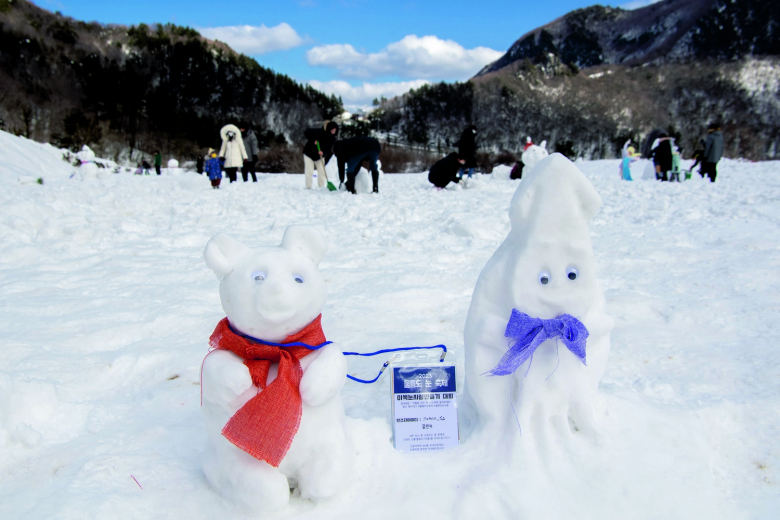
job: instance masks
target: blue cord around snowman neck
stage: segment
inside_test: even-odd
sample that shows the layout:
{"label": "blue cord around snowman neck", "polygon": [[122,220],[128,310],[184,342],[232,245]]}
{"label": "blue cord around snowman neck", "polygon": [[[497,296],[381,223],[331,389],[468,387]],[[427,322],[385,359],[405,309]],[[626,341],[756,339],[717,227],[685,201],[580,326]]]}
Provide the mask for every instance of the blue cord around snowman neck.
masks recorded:
{"label": "blue cord around snowman neck", "polygon": [[[317,345],[311,345],[301,342],[295,342],[284,344],[268,341],[257,338],[241,333],[228,324],[231,331],[238,335],[257,343],[281,348],[296,347],[303,347],[312,350],[318,350],[334,342],[326,341]],[[441,343],[440,345],[421,347],[406,347],[390,349],[385,349],[369,353],[349,352],[342,352],[346,356],[357,356],[368,357],[386,353],[404,351],[441,349],[442,353],[439,362],[443,362],[447,352],[447,347]],[[363,380],[347,374],[347,378],[359,383],[366,384],[370,384],[376,382],[391,362],[391,360],[385,362],[375,378],[370,380]]]}

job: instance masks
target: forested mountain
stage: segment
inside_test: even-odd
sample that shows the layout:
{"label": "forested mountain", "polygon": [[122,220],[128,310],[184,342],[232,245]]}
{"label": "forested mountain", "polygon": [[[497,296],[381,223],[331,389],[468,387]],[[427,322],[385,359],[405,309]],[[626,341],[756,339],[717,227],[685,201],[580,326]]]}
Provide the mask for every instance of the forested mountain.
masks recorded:
{"label": "forested mountain", "polygon": [[167,154],[186,156],[202,148],[219,144],[218,128],[229,122],[254,124],[261,141],[297,141],[304,128],[341,112],[341,101],[261,66],[255,60],[234,52],[225,44],[205,39],[192,29],[171,24],[129,27],[80,22],[39,8],[25,0],[0,0],[0,117],[4,122],[4,129],[36,140],[77,147],[87,143],[103,156],[118,157],[138,149],[149,152],[157,147]]}
{"label": "forested mountain", "polygon": [[637,142],[653,128],[660,126],[676,137],[689,156],[711,122],[722,123],[728,156],[756,159],[776,158],[780,153],[780,3],[757,0],[667,0],[633,11],[597,6],[574,11],[519,38],[504,55],[466,83],[429,85],[383,103],[377,116],[386,131],[397,132],[410,141],[440,147],[455,142],[465,124],[477,124],[482,150],[518,152],[529,134],[535,141],[548,140],[548,149],[588,158],[615,157],[628,137]]}

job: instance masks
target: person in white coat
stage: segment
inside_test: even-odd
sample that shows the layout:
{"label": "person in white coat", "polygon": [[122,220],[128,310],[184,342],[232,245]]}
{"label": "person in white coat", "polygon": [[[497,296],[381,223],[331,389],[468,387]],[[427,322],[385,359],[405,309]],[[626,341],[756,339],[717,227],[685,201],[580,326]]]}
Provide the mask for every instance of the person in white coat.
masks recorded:
{"label": "person in white coat", "polygon": [[221,129],[220,133],[222,140],[222,144],[219,155],[220,158],[224,158],[224,169],[231,183],[236,181],[238,168],[243,167],[244,162],[248,157],[245,149],[240,130],[234,124],[228,124]]}

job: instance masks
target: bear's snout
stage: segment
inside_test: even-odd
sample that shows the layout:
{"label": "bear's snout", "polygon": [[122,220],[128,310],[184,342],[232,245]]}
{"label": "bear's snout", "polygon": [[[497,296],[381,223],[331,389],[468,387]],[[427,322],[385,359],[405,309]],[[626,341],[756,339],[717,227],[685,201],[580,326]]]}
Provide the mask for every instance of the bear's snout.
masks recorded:
{"label": "bear's snout", "polygon": [[288,290],[286,290],[283,283],[270,281],[256,293],[255,302],[255,306],[259,314],[264,318],[270,321],[277,323],[288,320],[294,316],[296,311],[296,297]]}

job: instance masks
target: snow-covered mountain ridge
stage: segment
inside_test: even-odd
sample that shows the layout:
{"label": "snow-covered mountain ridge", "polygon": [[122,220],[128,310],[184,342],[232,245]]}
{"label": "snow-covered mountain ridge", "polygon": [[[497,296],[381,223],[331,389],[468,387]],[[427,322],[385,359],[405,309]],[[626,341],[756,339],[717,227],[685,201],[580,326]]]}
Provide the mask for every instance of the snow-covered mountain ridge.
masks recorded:
{"label": "snow-covered mountain ridge", "polygon": [[563,64],[584,68],[600,65],[634,65],[688,62],[703,59],[730,60],[751,56],[780,55],[780,41],[776,33],[780,18],[780,7],[777,3],[760,0],[664,0],[639,9],[626,10],[598,5],[574,11],[524,35],[511,46],[505,55],[482,69],[477,76],[497,71],[515,62],[527,60],[534,64],[544,63],[550,53],[559,56]]}

